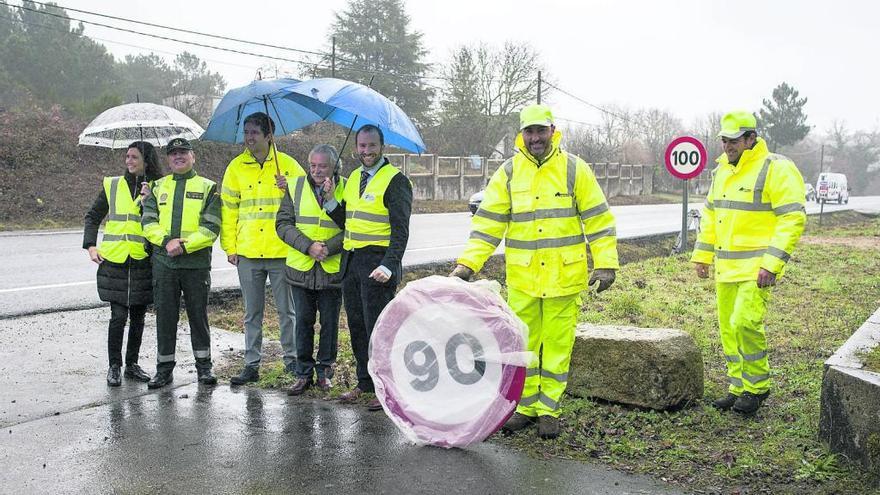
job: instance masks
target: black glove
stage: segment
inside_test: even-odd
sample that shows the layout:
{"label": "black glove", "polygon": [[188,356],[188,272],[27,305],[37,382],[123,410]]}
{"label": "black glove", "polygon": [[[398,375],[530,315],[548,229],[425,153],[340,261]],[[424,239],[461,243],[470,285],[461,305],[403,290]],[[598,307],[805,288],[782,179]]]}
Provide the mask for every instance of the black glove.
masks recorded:
{"label": "black glove", "polygon": [[616,276],[616,270],[610,269],[595,269],[592,274],[588,282],[588,286],[593,286],[597,281],[599,284],[595,292],[600,293],[609,288],[615,280]]}

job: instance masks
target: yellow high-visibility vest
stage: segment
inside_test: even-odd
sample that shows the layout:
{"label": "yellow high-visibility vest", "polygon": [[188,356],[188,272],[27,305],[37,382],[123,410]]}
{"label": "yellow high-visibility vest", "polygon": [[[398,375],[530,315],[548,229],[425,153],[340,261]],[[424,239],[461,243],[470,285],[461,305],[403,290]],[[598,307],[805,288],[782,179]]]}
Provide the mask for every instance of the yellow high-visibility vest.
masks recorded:
{"label": "yellow high-visibility vest", "polygon": [[104,178],[103,185],[109,207],[109,211],[102,240],[98,248],[101,257],[115,263],[123,263],[129,257],[135,260],[141,260],[146,258],[145,239],[141,225],[141,219],[140,208],[131,197],[131,192],[125,179],[121,176]]}
{"label": "yellow high-visibility vest", "polygon": [[351,250],[371,246],[389,246],[391,231],[389,212],[384,203],[384,196],[391,181],[400,171],[390,163],[380,167],[365,188],[363,196],[359,195],[360,179],[364,167],[357,168],[350,176],[346,184],[343,196],[346,206],[346,220],[343,244],[344,250]]}
{"label": "yellow high-visibility vest", "polygon": [[[189,253],[211,246],[217,236],[210,230],[200,225],[201,213],[215,183],[210,180],[197,175],[193,171],[193,176],[186,179],[178,179],[185,181],[185,191],[183,195],[183,205],[180,238],[185,240],[184,248]],[[175,189],[177,181],[172,174],[157,180],[151,192],[156,198],[158,210],[158,222],[152,218],[145,218],[144,234],[151,243],[162,247],[166,236],[171,235],[173,212],[175,208]],[[211,221],[220,225],[220,219],[212,216]]]}
{"label": "yellow high-visibility vest", "polygon": [[[294,205],[296,227],[306,236],[314,241],[327,241],[335,237],[342,238],[342,231],[319,204],[314,194],[309,190],[311,186],[304,175],[296,178],[294,183],[288,188],[291,199]],[[308,255],[301,252],[293,247],[289,247],[286,259],[287,266],[299,271],[306,272],[312,269],[315,263],[315,259]],[[338,273],[340,269],[341,252],[328,257],[320,263],[322,268],[328,274]],[[334,194],[337,201],[342,201],[345,184],[345,179],[341,177]]]}

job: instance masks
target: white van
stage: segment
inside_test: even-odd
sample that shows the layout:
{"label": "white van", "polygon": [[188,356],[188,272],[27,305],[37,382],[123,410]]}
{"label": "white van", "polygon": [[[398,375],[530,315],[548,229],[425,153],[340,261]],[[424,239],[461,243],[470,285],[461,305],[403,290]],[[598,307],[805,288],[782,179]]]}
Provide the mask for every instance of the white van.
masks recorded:
{"label": "white van", "polygon": [[816,188],[817,194],[816,200],[820,203],[836,201],[839,204],[848,203],[849,195],[849,190],[846,175],[838,173],[822,173],[819,177]]}

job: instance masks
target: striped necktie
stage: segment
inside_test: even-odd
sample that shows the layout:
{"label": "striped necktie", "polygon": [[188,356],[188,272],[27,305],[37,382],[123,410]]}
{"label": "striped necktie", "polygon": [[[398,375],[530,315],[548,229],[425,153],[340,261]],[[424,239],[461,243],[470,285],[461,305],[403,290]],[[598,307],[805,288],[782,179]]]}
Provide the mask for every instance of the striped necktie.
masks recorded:
{"label": "striped necktie", "polygon": [[368,181],[370,177],[369,173],[364,169],[362,169],[361,178],[360,176],[359,192],[359,196],[363,196]]}

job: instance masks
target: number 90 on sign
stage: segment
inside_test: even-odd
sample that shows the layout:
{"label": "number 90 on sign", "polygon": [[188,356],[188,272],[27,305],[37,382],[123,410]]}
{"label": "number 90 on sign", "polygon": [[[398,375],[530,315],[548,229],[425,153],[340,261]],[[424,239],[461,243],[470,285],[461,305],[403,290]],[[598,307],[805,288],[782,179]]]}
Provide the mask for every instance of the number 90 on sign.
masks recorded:
{"label": "number 90 on sign", "polygon": [[665,164],[668,171],[674,176],[680,179],[689,179],[695,177],[700,174],[705,167],[707,160],[707,153],[705,148],[701,142],[695,138],[688,136],[684,136],[675,139],[667,146],[665,157]]}
{"label": "number 90 on sign", "polygon": [[390,356],[392,373],[399,401],[405,404],[406,409],[431,422],[453,425],[471,421],[491,406],[497,395],[503,366],[496,360],[487,360],[485,356],[498,356],[500,352],[499,344],[484,322],[479,318],[456,312],[455,323],[444,324],[452,312],[438,305],[432,305],[422,308],[402,323],[394,339]]}

